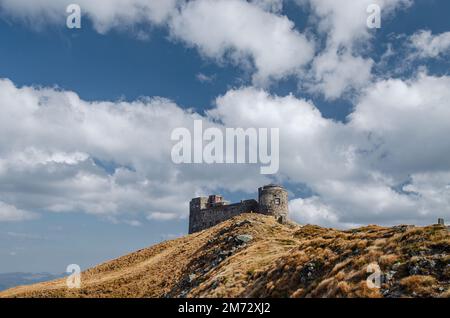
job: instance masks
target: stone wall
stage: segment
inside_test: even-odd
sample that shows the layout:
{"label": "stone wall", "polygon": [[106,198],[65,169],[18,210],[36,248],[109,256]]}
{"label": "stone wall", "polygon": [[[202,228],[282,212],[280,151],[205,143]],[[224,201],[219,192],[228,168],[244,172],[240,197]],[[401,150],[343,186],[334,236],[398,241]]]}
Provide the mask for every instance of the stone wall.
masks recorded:
{"label": "stone wall", "polygon": [[199,210],[200,209],[191,209],[190,213],[189,222],[189,234],[204,230],[217,224],[243,213],[258,212],[258,204],[256,200],[246,200],[239,203],[232,204],[208,208]]}

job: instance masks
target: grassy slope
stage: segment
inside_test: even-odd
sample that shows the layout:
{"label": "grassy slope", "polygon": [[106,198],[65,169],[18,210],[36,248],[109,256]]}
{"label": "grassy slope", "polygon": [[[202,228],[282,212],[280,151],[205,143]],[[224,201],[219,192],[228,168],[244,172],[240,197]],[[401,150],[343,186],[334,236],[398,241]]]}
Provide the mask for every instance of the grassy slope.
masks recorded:
{"label": "grassy slope", "polygon": [[[105,263],[88,270],[82,274],[82,290],[67,290],[64,279],[28,286],[14,288],[0,293],[0,297],[198,297],[401,297],[450,297],[450,239],[448,230],[441,226],[384,228],[373,226],[347,231],[320,228],[316,226],[280,225],[270,217],[254,214],[247,214],[235,218],[205,231],[153,246]],[[367,265],[376,261],[385,275],[382,289],[369,289],[366,283]],[[239,243],[234,237],[241,234],[249,234],[254,238],[246,244]]]}

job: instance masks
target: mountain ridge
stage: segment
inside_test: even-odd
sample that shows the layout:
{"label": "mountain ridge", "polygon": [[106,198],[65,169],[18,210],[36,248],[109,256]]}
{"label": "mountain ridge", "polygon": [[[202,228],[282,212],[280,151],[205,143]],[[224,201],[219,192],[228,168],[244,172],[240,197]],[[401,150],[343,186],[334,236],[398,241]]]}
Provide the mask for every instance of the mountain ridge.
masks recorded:
{"label": "mountain ridge", "polygon": [[[68,289],[64,279],[9,289],[0,293],[0,297],[199,297],[450,297],[450,243],[449,232],[444,226],[436,225],[424,227],[403,226],[385,227],[372,225],[356,229],[342,231],[310,225],[301,226],[295,223],[279,224],[274,218],[257,214],[243,214],[200,232],[152,246],[101,264],[81,273],[82,285],[80,289]],[[369,264],[376,264],[381,271],[380,288],[370,288],[367,279],[371,274],[368,270]]]}

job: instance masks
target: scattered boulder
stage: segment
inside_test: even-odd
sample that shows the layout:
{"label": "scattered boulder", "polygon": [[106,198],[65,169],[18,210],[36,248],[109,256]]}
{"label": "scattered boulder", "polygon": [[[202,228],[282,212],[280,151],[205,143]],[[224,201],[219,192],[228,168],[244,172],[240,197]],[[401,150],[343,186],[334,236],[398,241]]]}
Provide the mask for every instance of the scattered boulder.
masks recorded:
{"label": "scattered boulder", "polygon": [[195,280],[197,276],[194,274],[190,274],[188,278],[189,278],[189,282],[191,283]]}
{"label": "scattered boulder", "polygon": [[243,234],[241,235],[237,235],[235,238],[235,239],[238,243],[242,244],[250,242],[250,241],[254,239],[253,238],[251,235],[247,234]]}
{"label": "scattered boulder", "polygon": [[429,275],[434,272],[434,269],[436,265],[436,263],[434,260],[425,258],[426,257],[419,257],[421,258],[414,259],[409,262],[408,266],[409,274],[412,275]]}
{"label": "scattered boulder", "polygon": [[240,227],[245,225],[249,225],[253,223],[251,220],[245,220],[238,222],[236,224],[235,223],[236,227]]}
{"label": "scattered boulder", "polygon": [[416,226],[412,225],[396,225],[398,226],[394,226],[391,228],[397,232],[406,232],[406,231],[414,228]]}

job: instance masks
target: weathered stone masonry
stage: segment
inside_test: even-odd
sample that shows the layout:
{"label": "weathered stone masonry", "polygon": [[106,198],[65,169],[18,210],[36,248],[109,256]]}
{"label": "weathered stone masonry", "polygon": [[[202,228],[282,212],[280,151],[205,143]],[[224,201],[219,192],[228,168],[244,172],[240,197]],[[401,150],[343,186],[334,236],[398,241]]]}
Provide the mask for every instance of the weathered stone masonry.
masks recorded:
{"label": "weathered stone masonry", "polygon": [[190,234],[203,230],[240,214],[245,213],[258,213],[268,215],[273,215],[279,222],[283,223],[287,220],[288,214],[288,196],[287,192],[282,186],[271,184],[262,187],[258,189],[258,201],[253,199],[241,201],[240,203],[229,204],[227,201],[224,201],[222,196],[218,195],[211,195],[208,197],[203,197],[193,198],[190,203],[189,230]]}

